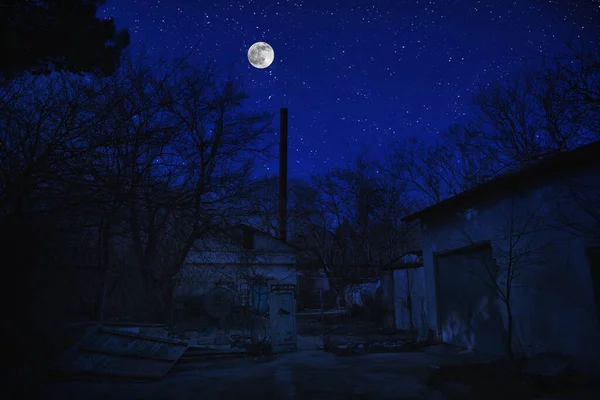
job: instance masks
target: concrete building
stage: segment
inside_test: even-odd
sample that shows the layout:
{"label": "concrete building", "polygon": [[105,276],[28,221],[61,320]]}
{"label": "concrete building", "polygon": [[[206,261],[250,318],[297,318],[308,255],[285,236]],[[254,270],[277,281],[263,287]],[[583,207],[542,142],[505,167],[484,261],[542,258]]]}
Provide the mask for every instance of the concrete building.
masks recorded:
{"label": "concrete building", "polygon": [[202,296],[217,286],[229,287],[236,292],[238,303],[244,305],[252,304],[256,307],[262,309],[266,307],[266,298],[260,295],[266,293],[270,284],[282,284],[297,285],[296,259],[297,249],[293,246],[263,232],[245,225],[239,225],[219,230],[197,240],[187,256],[181,271],[175,278],[174,297]]}
{"label": "concrete building", "polygon": [[559,154],[516,172],[506,174],[406,217],[406,221],[420,220],[426,296],[426,324],[445,342],[488,353],[507,355],[509,342],[515,356],[531,356],[539,354],[560,354],[572,358],[574,368],[598,372],[600,364],[600,141],[572,151]]}
{"label": "concrete building", "polygon": [[177,317],[178,320],[189,320],[191,315],[206,321],[211,321],[220,329],[224,328],[226,320],[230,320],[238,313],[260,317],[269,333],[275,352],[295,350],[296,341],[295,322],[295,292],[297,284],[297,250],[294,246],[268,234],[245,225],[238,225],[217,230],[197,240],[187,256],[181,271],[174,278],[173,293]]}
{"label": "concrete building", "polygon": [[426,316],[427,294],[425,285],[424,270],[421,251],[413,251],[405,254],[398,260],[382,268],[381,281],[384,308],[388,311],[387,315],[390,321],[384,322],[385,327],[393,323],[394,329],[402,331],[412,331],[420,337],[425,337],[428,329]]}

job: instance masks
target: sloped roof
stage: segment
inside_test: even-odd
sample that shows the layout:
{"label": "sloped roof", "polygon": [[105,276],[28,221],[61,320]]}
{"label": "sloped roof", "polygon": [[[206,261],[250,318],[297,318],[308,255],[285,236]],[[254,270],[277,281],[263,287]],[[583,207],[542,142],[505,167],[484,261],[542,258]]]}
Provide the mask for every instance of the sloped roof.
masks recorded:
{"label": "sloped roof", "polygon": [[559,176],[593,167],[600,166],[600,140],[570,151],[556,154],[517,171],[508,172],[466,191],[425,208],[417,212],[404,217],[402,221],[410,221],[430,216],[434,214],[450,212],[454,210],[467,208],[493,193],[494,195],[503,194],[521,188],[530,188],[538,184],[542,184]]}
{"label": "sloped roof", "polygon": [[422,251],[418,251],[410,251],[405,253],[397,259],[385,265],[380,268],[382,270],[394,270],[416,268],[423,266]]}
{"label": "sloped roof", "polygon": [[277,242],[288,248],[290,252],[296,253],[302,250],[297,246],[286,241],[283,241],[276,237],[268,233],[245,224],[238,224],[236,225],[226,225],[214,226],[196,239],[198,242],[202,242],[204,239],[209,238],[220,240],[230,240],[234,243],[243,247],[245,247],[246,233],[252,233],[252,235],[261,235]]}
{"label": "sloped roof", "polygon": [[229,235],[233,239],[237,242],[241,244],[243,243],[243,232],[251,232],[256,235],[260,235],[277,241],[285,245],[291,250],[295,252],[301,250],[299,247],[292,244],[268,233],[255,228],[245,224],[239,224],[234,226],[223,228],[223,232]]}

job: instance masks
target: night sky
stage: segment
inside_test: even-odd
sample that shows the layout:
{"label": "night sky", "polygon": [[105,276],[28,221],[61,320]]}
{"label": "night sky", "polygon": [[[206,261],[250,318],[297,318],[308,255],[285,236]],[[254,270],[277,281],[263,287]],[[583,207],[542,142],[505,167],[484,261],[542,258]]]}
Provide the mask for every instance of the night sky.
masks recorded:
{"label": "night sky", "polygon": [[[99,12],[102,17],[114,17],[118,26],[131,29],[132,43],[143,42],[154,54],[174,56],[192,52],[201,65],[210,60],[240,76],[250,97],[248,107],[278,113],[279,107],[288,107],[290,115],[290,175],[297,176],[322,172],[332,166],[344,165],[366,145],[372,157],[382,158],[397,139],[414,136],[432,140],[452,123],[468,117],[471,90],[540,62],[541,56],[555,54],[565,40],[581,38],[597,47],[600,43],[600,0],[511,1],[459,0],[418,1],[386,0],[243,0],[239,1],[177,0],[108,0],[107,6]],[[247,49],[256,41],[265,41],[275,49],[275,60],[271,66],[262,70],[252,67],[247,60]],[[265,173],[276,173],[275,161],[263,167]]]}

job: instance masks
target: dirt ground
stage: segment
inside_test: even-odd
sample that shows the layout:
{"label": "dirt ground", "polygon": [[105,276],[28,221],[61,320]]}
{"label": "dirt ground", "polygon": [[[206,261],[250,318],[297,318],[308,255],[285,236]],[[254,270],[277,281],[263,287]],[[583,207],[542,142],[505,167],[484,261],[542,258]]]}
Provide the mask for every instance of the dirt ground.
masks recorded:
{"label": "dirt ground", "polygon": [[[39,385],[19,385],[13,393],[19,393],[18,398],[43,399],[150,399],[229,399],[233,398],[252,399],[474,399],[482,398],[482,392],[475,392],[459,380],[433,385],[429,384],[441,365],[458,365],[491,361],[490,357],[465,352],[460,349],[443,345],[432,346],[417,351],[409,352],[368,354],[352,356],[338,356],[317,348],[315,335],[298,336],[298,353],[278,355],[270,361],[245,358],[215,359],[190,363],[179,363],[162,379],[154,382],[78,381],[45,382]],[[600,398],[587,392],[551,397],[547,396],[542,399],[571,399]],[[489,399],[500,398],[491,392],[483,397]],[[514,396],[510,398],[531,398]]]}
{"label": "dirt ground", "polygon": [[318,335],[326,332],[342,334],[361,334],[369,332],[381,331],[383,325],[374,323],[364,316],[330,315],[326,315],[322,317],[318,315],[299,315],[296,319],[297,328],[300,335]]}
{"label": "dirt ground", "polygon": [[291,354],[279,355],[272,361],[260,361],[244,358],[209,361],[178,365],[159,381],[144,383],[106,381],[102,382],[78,381],[48,382],[35,388],[30,385],[18,391],[32,399],[58,398],[63,399],[179,399],[229,399],[233,398],[254,399],[387,399],[444,399],[441,393],[425,385],[433,366],[449,362],[454,363],[473,359],[472,355],[458,354],[458,350],[443,346],[416,353],[395,353],[340,357],[315,348],[315,337],[300,336],[299,341],[300,352]]}

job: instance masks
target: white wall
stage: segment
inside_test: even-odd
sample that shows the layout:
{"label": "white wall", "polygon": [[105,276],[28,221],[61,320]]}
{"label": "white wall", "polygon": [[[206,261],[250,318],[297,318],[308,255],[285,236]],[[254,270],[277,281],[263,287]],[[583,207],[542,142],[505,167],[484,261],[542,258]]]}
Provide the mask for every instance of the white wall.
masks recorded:
{"label": "white wall", "polygon": [[214,238],[210,237],[197,241],[187,256],[185,263],[180,273],[181,277],[176,283],[174,290],[174,296],[199,296],[221,283],[231,283],[235,289],[239,289],[240,284],[244,284],[249,280],[259,277],[269,278],[271,283],[290,284],[297,284],[296,255],[290,247],[274,238],[257,234],[254,238],[254,250],[249,250],[234,242],[222,237]]}
{"label": "white wall", "polygon": [[186,258],[185,264],[236,264],[259,265],[265,264],[274,265],[292,266],[296,264],[296,253],[287,245],[274,238],[259,234],[254,234],[254,248],[250,250],[244,248],[239,244],[226,237],[208,237],[196,241]]}
{"label": "white wall", "polygon": [[186,264],[190,265],[197,264],[205,265],[214,264],[224,265],[231,264],[260,265],[265,264],[288,266],[294,265],[296,261],[295,255],[286,253],[264,253],[257,251],[240,251],[224,249],[222,250],[210,250],[190,252],[186,258]]}
{"label": "white wall", "polygon": [[406,303],[407,294],[410,289],[411,295],[413,318],[413,324],[417,332],[419,339],[425,339],[427,334],[426,306],[425,271],[424,267],[413,268],[398,270],[394,270],[394,306],[396,329],[405,330],[410,330],[410,318]]}
{"label": "white wall", "polygon": [[269,283],[286,284],[297,284],[297,276],[295,267],[279,266],[247,266],[225,265],[220,266],[208,265],[187,265],[182,268],[181,275],[181,279],[177,281],[174,290],[174,296],[178,297],[185,296],[200,296],[213,288],[220,283],[232,283],[234,289],[239,290],[241,284],[245,284],[249,281],[258,277],[263,277],[270,278]]}
{"label": "white wall", "polygon": [[[436,311],[435,253],[461,248],[475,242],[490,240],[494,257],[500,269],[504,271],[510,257],[518,259],[512,264],[521,268],[512,288],[512,306],[515,319],[516,349],[530,355],[542,352],[555,352],[575,356],[578,367],[587,369],[600,367],[600,327],[596,314],[589,266],[585,251],[587,246],[595,244],[580,235],[581,231],[559,226],[562,222],[557,219],[556,204],[562,201],[563,211],[569,210],[571,219],[585,221],[586,216],[565,197],[565,188],[562,182],[540,188],[534,188],[525,194],[495,199],[479,204],[467,212],[463,210],[442,218],[437,216],[435,221],[423,221],[423,256],[427,298],[427,324],[441,334]],[[501,310],[506,326],[506,314],[501,303],[497,300],[490,304]],[[519,239],[516,246],[510,246],[512,236],[514,240],[516,235]],[[440,286],[453,282],[439,282]]]}

